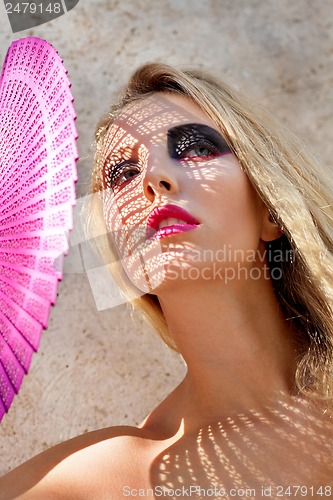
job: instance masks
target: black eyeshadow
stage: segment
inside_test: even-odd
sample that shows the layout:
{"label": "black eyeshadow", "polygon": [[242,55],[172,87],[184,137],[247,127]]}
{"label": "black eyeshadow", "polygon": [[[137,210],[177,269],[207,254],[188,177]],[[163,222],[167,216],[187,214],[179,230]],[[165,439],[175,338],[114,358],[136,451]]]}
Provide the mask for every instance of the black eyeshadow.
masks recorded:
{"label": "black eyeshadow", "polygon": [[168,152],[170,157],[174,159],[178,159],[182,153],[191,147],[204,144],[215,148],[217,154],[221,154],[231,152],[231,150],[225,140],[219,132],[210,126],[202,124],[193,124],[185,124],[174,127],[168,130],[167,136]]}

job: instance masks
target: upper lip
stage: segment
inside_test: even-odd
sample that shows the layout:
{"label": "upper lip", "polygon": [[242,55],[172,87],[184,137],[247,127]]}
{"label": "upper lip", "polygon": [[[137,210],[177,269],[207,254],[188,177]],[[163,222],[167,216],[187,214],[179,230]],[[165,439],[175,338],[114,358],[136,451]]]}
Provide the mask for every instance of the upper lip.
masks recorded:
{"label": "upper lip", "polygon": [[167,205],[156,207],[152,212],[148,218],[147,225],[147,230],[152,229],[157,231],[158,227],[162,220],[169,218],[175,218],[183,220],[185,223],[192,224],[196,225],[200,223],[197,219],[184,209],[176,205],[171,204],[167,204]]}

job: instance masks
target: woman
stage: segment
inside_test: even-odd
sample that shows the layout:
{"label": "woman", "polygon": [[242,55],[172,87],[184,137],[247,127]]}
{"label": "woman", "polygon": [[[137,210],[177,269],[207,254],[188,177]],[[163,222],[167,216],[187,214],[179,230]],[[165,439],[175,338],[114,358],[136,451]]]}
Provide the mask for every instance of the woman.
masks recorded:
{"label": "woman", "polygon": [[127,298],[153,322],[165,341],[183,357],[189,369],[182,383],[149,415],[139,428],[127,427],[109,428],[84,435],[50,449],[4,477],[0,486],[7,498],[115,498],[142,496],[215,498],[298,497],[317,498],[333,494],[332,439],[332,332],[332,188],[327,174],[321,170],[299,142],[263,112],[257,112],[236,92],[205,74],[181,71],[157,63],[140,68],[133,76],[122,99],[98,126],[96,160],[93,176],[93,196],[88,223],[90,234],[107,233],[100,248]]}

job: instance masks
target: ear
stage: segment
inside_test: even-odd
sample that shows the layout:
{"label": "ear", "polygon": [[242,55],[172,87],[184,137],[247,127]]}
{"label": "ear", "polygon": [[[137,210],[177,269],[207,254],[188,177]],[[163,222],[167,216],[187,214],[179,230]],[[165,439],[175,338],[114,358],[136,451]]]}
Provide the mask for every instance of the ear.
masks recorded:
{"label": "ear", "polygon": [[277,222],[266,207],[264,211],[263,218],[260,238],[265,242],[273,241],[277,239],[283,235],[283,231]]}

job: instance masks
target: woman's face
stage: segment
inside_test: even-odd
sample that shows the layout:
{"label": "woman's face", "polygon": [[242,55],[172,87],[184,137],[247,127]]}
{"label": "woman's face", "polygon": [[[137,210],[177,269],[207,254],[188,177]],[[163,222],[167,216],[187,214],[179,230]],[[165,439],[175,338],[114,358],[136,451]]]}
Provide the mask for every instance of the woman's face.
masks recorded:
{"label": "woman's face", "polygon": [[264,210],[264,205],[255,193],[239,163],[213,121],[194,103],[187,98],[173,94],[157,94],[130,105],[113,124],[107,134],[102,160],[103,196],[104,216],[109,230],[116,245],[119,258],[131,281],[143,292],[157,293],[165,286],[180,279],[202,280],[221,279],[227,282],[226,272],[231,276],[237,262],[241,261],[247,267],[251,266],[250,252],[257,252],[259,243]]}

